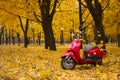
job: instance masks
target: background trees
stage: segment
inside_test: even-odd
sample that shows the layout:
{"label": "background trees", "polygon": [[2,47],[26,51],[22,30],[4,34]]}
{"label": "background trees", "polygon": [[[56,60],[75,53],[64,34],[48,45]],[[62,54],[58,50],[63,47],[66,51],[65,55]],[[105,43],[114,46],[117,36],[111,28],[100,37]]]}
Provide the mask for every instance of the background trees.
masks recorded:
{"label": "background trees", "polygon": [[[31,2],[36,3],[38,4],[36,5],[31,5],[30,1],[31,0],[18,1],[10,0],[12,1],[7,2],[9,1],[2,1],[0,2],[4,5],[1,8],[1,9],[10,14],[13,14],[14,16],[18,16],[18,17],[20,21],[20,25],[22,30],[24,34],[24,45],[26,48],[28,43],[27,34],[29,24],[29,20],[31,20],[35,21],[35,19],[40,23],[42,24],[43,29],[45,37],[45,47],[46,49],[50,48],[50,50],[56,50],[55,41],[55,40],[52,29],[52,21],[55,11],[56,6],[58,1],[56,0],[50,1],[46,0],[40,1],[42,0],[31,1]],[[26,19],[26,24],[24,27],[23,24],[21,16],[22,17]],[[20,13],[19,10],[17,10],[17,13],[13,11],[9,11],[9,9],[12,7],[15,11],[15,9],[20,9]],[[35,18],[33,19],[31,19],[32,15],[31,17],[31,12],[33,16],[34,15]],[[4,8],[5,3],[8,3],[8,6],[5,6]],[[39,12],[37,14],[35,10],[36,10],[38,9]],[[37,9],[33,7],[38,7]],[[23,13],[22,15],[21,13],[22,11]],[[20,5],[21,4],[23,5]]]}
{"label": "background trees", "polygon": [[119,13],[120,11],[120,4],[119,0],[110,0],[109,6],[104,12],[104,17],[105,31],[107,38],[109,38],[110,43],[114,43],[118,41],[118,44],[120,40],[117,39],[119,39],[118,34],[119,34],[120,24],[119,25],[120,21],[119,19],[120,19]]}
{"label": "background trees", "polygon": [[[11,42],[15,43],[17,37],[19,43],[22,42],[22,38],[24,38],[25,45],[27,44],[28,46],[28,41],[31,43],[35,42],[39,42],[39,43],[45,40],[45,48],[48,49],[52,50],[56,50],[55,40],[57,42],[61,40],[65,42],[69,42],[71,37],[71,31],[75,31],[73,32],[79,31],[80,22],[79,21],[79,5],[78,0],[69,0],[71,1],[65,0],[58,0],[60,1],[54,0],[49,1],[47,0],[22,0],[11,0],[7,1],[1,0],[0,3],[0,12],[1,10],[0,17],[0,21],[4,27],[4,29],[1,29],[1,38],[3,42],[6,41],[5,43]],[[89,40],[88,43],[94,40],[95,37],[96,43],[99,44],[101,40],[105,43],[105,37],[107,37],[108,41],[114,41],[119,42],[117,34],[119,34],[119,8],[119,1],[117,0],[113,0],[109,2],[108,2],[110,0],[81,0],[82,16],[82,23],[84,23],[85,30],[84,31],[86,34],[86,40]],[[106,36],[104,35],[104,31],[105,29]],[[109,3],[109,7],[108,8],[108,3]],[[25,39],[25,35],[27,35],[26,37]],[[94,24],[93,22],[94,19]]]}

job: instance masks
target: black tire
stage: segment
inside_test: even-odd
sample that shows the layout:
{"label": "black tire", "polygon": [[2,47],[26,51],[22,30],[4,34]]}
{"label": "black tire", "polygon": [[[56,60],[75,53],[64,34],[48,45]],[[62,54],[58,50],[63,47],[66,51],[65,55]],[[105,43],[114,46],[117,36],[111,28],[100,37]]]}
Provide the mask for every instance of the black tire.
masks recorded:
{"label": "black tire", "polygon": [[65,70],[67,69],[72,70],[75,68],[76,64],[74,60],[72,59],[74,58],[69,57],[65,56],[67,57],[62,58],[61,63],[62,68]]}
{"label": "black tire", "polygon": [[96,62],[92,64],[96,67],[97,63],[98,65],[102,65],[102,58],[100,58],[96,59]]}
{"label": "black tire", "polygon": [[96,64],[101,65],[102,65],[102,58],[98,58],[100,59],[97,59]]}

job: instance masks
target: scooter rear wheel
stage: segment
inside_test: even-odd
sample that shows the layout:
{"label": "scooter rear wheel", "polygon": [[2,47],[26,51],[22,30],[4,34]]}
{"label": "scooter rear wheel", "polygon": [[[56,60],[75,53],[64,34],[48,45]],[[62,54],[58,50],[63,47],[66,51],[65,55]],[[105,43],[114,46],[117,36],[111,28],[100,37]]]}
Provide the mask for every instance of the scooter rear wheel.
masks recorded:
{"label": "scooter rear wheel", "polygon": [[101,65],[102,65],[102,58],[98,58],[100,59],[97,59],[96,64]]}
{"label": "scooter rear wheel", "polygon": [[73,70],[75,68],[76,64],[72,57],[65,56],[67,57],[62,58],[61,63],[61,65],[64,70],[68,69]]}
{"label": "scooter rear wheel", "polygon": [[95,66],[98,65],[102,65],[102,58],[100,58],[96,59],[96,62],[92,64]]}

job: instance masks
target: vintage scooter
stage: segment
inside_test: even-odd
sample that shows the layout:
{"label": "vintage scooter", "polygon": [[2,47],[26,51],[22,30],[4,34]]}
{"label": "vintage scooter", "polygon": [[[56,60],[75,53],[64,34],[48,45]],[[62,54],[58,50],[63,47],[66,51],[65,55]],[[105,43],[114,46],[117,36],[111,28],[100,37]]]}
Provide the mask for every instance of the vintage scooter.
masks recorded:
{"label": "vintage scooter", "polygon": [[83,41],[82,43],[82,41],[78,39],[75,39],[69,44],[68,49],[61,57],[62,58],[61,61],[61,65],[63,69],[68,69],[73,70],[75,68],[76,64],[81,64],[79,65],[84,64],[91,64],[95,66],[97,65],[95,64],[101,65],[102,63],[102,59],[105,55],[106,57],[107,52],[103,49],[98,48],[100,47],[94,46],[93,46],[90,44],[84,46],[83,51],[84,52],[82,57],[80,57],[80,54],[82,53],[79,53],[82,46]]}

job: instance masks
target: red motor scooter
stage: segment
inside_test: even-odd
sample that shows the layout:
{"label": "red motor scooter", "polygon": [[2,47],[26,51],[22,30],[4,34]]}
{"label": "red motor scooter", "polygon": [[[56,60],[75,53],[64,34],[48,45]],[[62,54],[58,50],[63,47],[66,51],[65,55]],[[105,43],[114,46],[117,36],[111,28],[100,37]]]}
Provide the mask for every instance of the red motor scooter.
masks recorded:
{"label": "red motor scooter", "polygon": [[106,57],[107,52],[103,49],[98,48],[97,46],[93,46],[89,44],[84,46],[83,50],[84,52],[82,57],[80,57],[81,52],[79,55],[79,52],[82,46],[82,41],[78,40],[79,39],[75,39],[69,44],[68,49],[62,56],[61,59],[62,57],[61,64],[62,68],[65,69],[70,69],[71,70],[75,68],[76,64],[94,64],[92,65],[96,66],[96,64],[101,65],[102,63],[102,59],[105,55]]}

